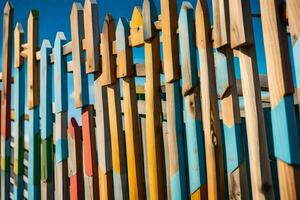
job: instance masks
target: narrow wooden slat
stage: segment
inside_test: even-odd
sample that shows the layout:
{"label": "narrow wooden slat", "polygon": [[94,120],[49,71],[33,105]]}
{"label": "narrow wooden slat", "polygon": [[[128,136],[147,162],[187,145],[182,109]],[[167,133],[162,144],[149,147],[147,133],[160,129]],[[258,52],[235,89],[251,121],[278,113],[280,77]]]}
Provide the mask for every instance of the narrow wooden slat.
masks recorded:
{"label": "narrow wooden slat", "polygon": [[93,152],[96,152],[96,148],[94,122],[93,114],[94,110],[92,105],[88,106],[87,106],[82,109],[82,131],[83,149],[84,169],[85,181],[87,181],[85,184],[85,198],[90,199],[99,199],[99,195],[98,188],[99,190],[98,179],[97,158],[95,153]]}
{"label": "narrow wooden slat", "polygon": [[52,139],[53,133],[53,126],[52,103],[52,67],[50,64],[50,55],[52,48],[49,40],[44,40],[42,44],[41,50],[40,67],[41,67],[40,74],[41,79],[40,86],[41,90],[40,95],[40,115],[41,119],[40,123],[41,127],[41,168],[41,193],[43,199],[54,199],[54,187],[53,153],[53,137]]}
{"label": "narrow wooden slat", "polygon": [[115,39],[115,25],[113,17],[110,13],[105,16],[105,19],[101,36],[101,45],[102,63],[102,67],[101,82],[103,86],[105,85],[109,85],[115,83],[116,75],[116,60],[114,56],[112,55],[113,53],[112,43]]}
{"label": "narrow wooden slat", "polygon": [[[208,8],[206,1],[198,1],[197,7],[196,28],[198,52],[199,52],[200,68],[201,95],[202,99],[202,116],[204,132],[206,161],[207,179],[208,199],[225,199],[225,190],[223,150],[223,139],[221,134],[220,125],[218,103],[216,87],[216,80],[212,44],[209,39],[210,33],[210,28]],[[217,31],[223,31],[223,34],[228,35],[223,29]],[[220,5],[220,10],[223,6],[225,5]],[[222,22],[222,27],[225,22]]]}
{"label": "narrow wooden slat", "polygon": [[[14,176],[14,195],[16,199],[21,199],[23,196],[24,182],[23,180],[24,166],[23,162],[24,158],[24,130],[25,100],[25,67],[21,66],[22,62],[19,62],[20,66],[16,65],[18,59],[15,52],[15,67],[17,67],[15,70],[15,105],[14,116],[15,120],[14,149],[14,168],[13,172]],[[22,41],[24,38],[24,34],[21,28],[21,24],[17,24],[15,30],[14,41],[15,39],[15,49],[19,46],[18,41]]]}
{"label": "narrow wooden slat", "polygon": [[27,47],[27,62],[28,60],[27,67],[28,74],[27,77],[27,83],[28,103],[28,107],[29,109],[33,109],[34,107],[39,105],[40,100],[39,85],[39,68],[38,63],[36,57],[36,52],[38,49],[38,43],[39,39],[38,35],[39,25],[38,27],[39,19],[39,12],[36,10],[31,10],[29,15],[27,25],[28,23],[27,32],[28,30],[27,38],[28,36]]}
{"label": "narrow wooden slat", "polygon": [[147,104],[146,111],[146,132],[147,162],[149,193],[151,199],[166,199],[166,188],[165,171],[163,139],[161,119],[158,117],[161,113],[160,90],[160,58],[160,48],[159,35],[152,30],[153,24],[157,19],[157,15],[155,6],[152,0],[144,0],[143,7],[143,30],[144,34],[145,66],[146,81],[145,86],[145,100]]}
{"label": "narrow wooden slat", "polygon": [[74,100],[75,108],[81,108],[88,105],[89,103],[88,77],[86,73],[85,72],[86,70],[84,64],[84,57],[83,53],[82,42],[81,42],[84,36],[84,32],[83,9],[81,4],[79,3],[73,3],[72,9],[70,17],[71,25],[72,50],[72,66],[74,85]]}
{"label": "narrow wooden slat", "polygon": [[83,199],[84,197],[84,192],[82,164],[82,156],[81,158],[82,153],[81,134],[81,130],[75,118],[71,118],[68,129],[68,148],[69,152],[68,161],[69,170],[70,184],[70,199],[72,200],[76,200]]}
{"label": "narrow wooden slat", "polygon": [[143,45],[144,41],[143,30],[142,24],[143,24],[142,10],[139,6],[135,6],[133,10],[130,27],[130,36],[129,45],[134,47],[135,46],[139,46]]}
{"label": "narrow wooden slat", "polygon": [[161,20],[162,28],[161,26],[162,31],[162,35],[163,51],[164,59],[165,81],[166,83],[174,81],[180,79],[180,72],[178,55],[178,36],[176,32],[178,27],[178,23],[177,22],[178,18],[177,7],[177,2],[173,0],[162,0],[161,3],[161,14],[162,22]]}
{"label": "narrow wooden slat", "polygon": [[229,37],[228,31],[229,27],[226,27],[226,21],[228,16],[226,16],[224,11],[227,6],[229,2],[228,1],[220,0],[212,0],[213,14],[213,33],[212,31],[213,46],[214,48],[218,48],[223,46],[229,43],[230,38]]}
{"label": "narrow wooden slat", "polygon": [[22,25],[19,23],[17,23],[16,26],[14,33],[14,58],[15,56],[14,63],[15,67],[19,67],[23,65],[24,60],[22,56],[20,55],[22,47],[21,46],[24,42],[24,31]]}
{"label": "narrow wooden slat", "polygon": [[65,44],[66,40],[63,32],[58,32],[55,41],[53,50],[54,58],[54,65],[55,85],[54,89],[55,95],[55,125],[54,142],[56,151],[55,154],[55,199],[69,199],[68,169],[67,157],[68,155],[67,136],[67,125],[68,121],[67,116],[68,105],[67,84],[67,78],[66,59],[63,54],[63,45]]}
{"label": "narrow wooden slat", "polygon": [[86,0],[84,6],[84,29],[85,33],[86,55],[86,73],[90,73],[95,72],[100,70],[101,71],[99,63],[100,61],[100,51],[99,47],[100,41],[100,32],[99,23],[98,8],[96,0]]}
{"label": "narrow wooden slat", "polygon": [[140,143],[141,141],[141,134],[139,130],[138,121],[138,116],[137,99],[135,91],[135,83],[133,75],[133,64],[132,49],[129,45],[129,39],[128,41],[129,31],[129,24],[125,18],[120,18],[117,26],[116,35],[118,67],[118,71],[125,72],[121,73],[123,77],[123,97],[124,105],[123,103],[125,130],[126,149],[127,161],[128,176],[129,190],[129,199],[141,199],[145,198],[145,193],[143,181],[142,167],[142,148]]}
{"label": "narrow wooden slat", "polygon": [[165,146],[169,155],[167,171],[167,179],[170,184],[170,189],[169,187],[171,198],[186,199],[187,194],[186,171],[185,173],[186,164],[185,166],[184,139],[183,141],[184,134],[182,109],[180,87],[179,79],[180,79],[179,55],[178,44],[178,36],[176,32],[178,27],[178,23],[177,2],[173,0],[161,0],[161,19],[162,17],[161,26],[162,32],[163,60],[166,88],[167,114],[167,134],[165,134],[167,142]]}
{"label": "narrow wooden slat", "polygon": [[1,172],[1,178],[0,191],[1,199],[5,199],[9,198],[9,173],[10,153],[10,149],[11,125],[10,117],[11,97],[11,88],[12,54],[12,48],[13,26],[13,16],[14,10],[12,6],[9,2],[6,2],[3,12],[3,33],[2,38],[3,36],[2,45],[2,72],[3,78],[2,82],[1,103],[1,148],[1,156],[0,154],[1,166],[0,170]]}
{"label": "narrow wooden slat", "polygon": [[[271,1],[260,0],[261,12],[261,16],[267,65],[268,73],[269,87],[271,106],[272,126],[273,130],[274,150],[275,157],[278,159],[278,177],[280,189],[280,195],[281,199],[287,198],[290,199],[296,199],[300,198],[299,179],[299,172],[300,156],[298,150],[300,148],[299,139],[299,133],[295,111],[293,95],[294,90],[289,52],[288,47],[288,41],[285,24],[280,18],[281,15],[282,5],[285,1],[281,0]],[[295,24],[291,26],[292,34],[295,34],[298,26]],[[286,187],[286,179],[292,179],[288,187]],[[288,12],[288,16],[296,14]]]}

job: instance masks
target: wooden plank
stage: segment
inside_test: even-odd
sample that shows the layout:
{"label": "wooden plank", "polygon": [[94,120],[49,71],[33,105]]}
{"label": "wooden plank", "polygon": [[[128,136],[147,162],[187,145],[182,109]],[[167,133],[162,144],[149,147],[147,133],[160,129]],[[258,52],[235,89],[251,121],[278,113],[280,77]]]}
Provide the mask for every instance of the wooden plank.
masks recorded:
{"label": "wooden plank", "polygon": [[161,114],[160,85],[160,58],[160,48],[159,35],[152,30],[153,24],[157,17],[156,9],[152,0],[144,0],[143,7],[143,29],[144,33],[145,67],[146,80],[145,87],[145,100],[147,105],[146,110],[146,133],[147,161],[149,193],[151,199],[165,199],[166,197],[165,163],[164,162],[164,150],[163,143],[162,126],[160,117],[156,117]]}
{"label": "wooden plank", "polygon": [[40,199],[40,181],[41,183],[40,176],[41,171],[40,158],[40,136],[39,111],[39,107],[37,106],[30,110],[29,111],[30,119],[28,131],[29,139],[28,171],[28,195],[29,199]]}
{"label": "wooden plank", "polygon": [[[13,168],[14,180],[14,197],[17,199],[22,199],[23,195],[24,183],[23,179],[24,167],[23,161],[24,159],[24,129],[25,123],[24,125],[25,105],[25,66],[19,66],[15,70],[15,109],[14,113],[15,117],[15,123],[14,127],[15,131],[14,138],[14,152],[13,156],[14,160]],[[15,41],[16,39],[16,31],[15,32]],[[22,39],[22,36],[18,38]],[[16,30],[18,29],[16,25]]]}
{"label": "wooden plank", "polygon": [[[229,1],[229,9],[225,10],[230,16],[230,40],[231,48],[236,48],[240,46],[245,46],[252,45],[254,42],[253,37],[251,37],[251,28],[253,27],[247,26],[244,25],[247,24],[251,23],[250,20],[252,20],[250,8],[250,1],[232,0],[234,1]],[[227,22],[227,26],[229,26],[228,24]]]}
{"label": "wooden plank", "polygon": [[9,2],[6,2],[3,12],[3,24],[2,57],[2,73],[3,81],[2,79],[1,106],[1,151],[1,156],[0,154],[1,162],[1,182],[0,187],[1,199],[7,199],[9,196],[9,174],[10,152],[10,148],[9,143],[10,145],[11,129],[10,113],[11,101],[11,82],[12,60],[12,46],[13,24],[13,16],[14,10],[12,6]]}
{"label": "wooden plank", "polygon": [[[282,161],[277,161],[278,167],[278,177],[280,189],[280,196],[283,200],[284,198],[295,199],[300,198],[299,182],[300,178],[299,168],[300,160],[299,153],[296,153],[296,149],[300,149],[299,136],[297,128],[297,121],[295,112],[293,94],[294,90],[288,46],[288,40],[286,32],[286,24],[280,19],[281,13],[279,12],[284,1],[280,0],[276,1],[268,1],[260,0],[261,11],[261,15],[265,48],[268,73],[269,87],[271,106],[272,126],[273,130],[274,150],[275,157]],[[291,27],[294,35],[296,33],[296,24]],[[288,189],[285,184],[287,179],[291,179]],[[291,16],[289,12],[287,16]],[[295,15],[292,12],[291,15]]]}
{"label": "wooden plank", "polygon": [[102,85],[107,85],[107,97],[108,101],[109,121],[111,142],[112,156],[112,167],[114,179],[114,194],[116,199],[128,198],[128,190],[126,168],[125,145],[125,138],[123,132],[122,125],[122,121],[120,100],[120,88],[119,81],[116,81],[116,59],[112,53],[112,43],[115,39],[115,28],[114,21],[113,17],[108,13],[105,18],[105,22],[103,26],[102,41],[102,70],[101,81]]}
{"label": "wooden plank", "polygon": [[132,17],[131,16],[130,32],[130,36],[129,45],[132,46],[139,46],[143,45],[144,41],[143,30],[143,23],[142,10],[139,6],[135,6],[133,10]]}
{"label": "wooden plank", "polygon": [[40,84],[41,90],[40,95],[40,114],[41,122],[40,120],[41,132],[41,168],[41,187],[42,191],[41,193],[44,198],[42,199],[54,199],[54,195],[53,188],[54,184],[53,157],[52,149],[53,143],[52,139],[53,133],[53,126],[52,103],[52,67],[50,64],[50,58],[49,56],[52,50],[52,48],[49,40],[44,40],[42,44],[41,50],[40,69],[41,67],[40,74],[41,80]]}
{"label": "wooden plank", "polygon": [[99,19],[97,1],[95,0],[86,0],[84,6],[84,30],[85,34],[86,52],[86,73],[93,73],[100,70],[101,72],[100,65],[100,50],[99,46],[100,42],[100,34]]}
{"label": "wooden plank", "polygon": [[167,115],[167,128],[165,136],[167,141],[165,147],[169,155],[167,168],[167,179],[170,184],[168,188],[170,192],[171,198],[186,199],[187,193],[186,173],[185,170],[186,167],[185,162],[185,153],[183,136],[184,132],[183,125],[183,120],[181,99],[180,86],[179,80],[181,76],[180,72],[179,63],[178,36],[176,32],[178,27],[177,1],[171,0],[163,1],[161,3],[161,19],[162,17],[161,25],[162,31],[163,61],[166,87]]}
{"label": "wooden plank", "polygon": [[227,20],[229,16],[226,16],[225,12],[228,7],[228,1],[220,0],[212,0],[213,14],[213,33],[212,31],[213,46],[214,48],[218,48],[223,46],[227,44],[229,44],[230,37],[229,34],[229,26],[227,26]]}
{"label": "wooden plank", "polygon": [[129,31],[129,24],[125,18],[120,18],[118,23],[116,32],[117,54],[119,72],[123,72],[125,73],[120,73],[123,77],[123,105],[125,128],[126,151],[127,159],[128,178],[129,188],[129,199],[141,199],[145,198],[145,193],[143,181],[142,149],[141,144],[141,132],[139,131],[138,120],[138,116],[137,99],[135,91],[135,82],[133,74],[133,64],[132,49],[129,45],[129,39],[128,41]]}
{"label": "wooden plank", "polygon": [[[221,134],[220,125],[218,103],[216,87],[216,80],[212,44],[209,39],[210,35],[210,26],[208,8],[206,1],[198,1],[196,15],[196,31],[197,45],[199,54],[200,66],[200,74],[202,105],[202,116],[204,132],[206,161],[208,198],[211,199],[224,199],[225,197],[224,163],[223,156],[223,139]],[[220,3],[220,10],[222,7],[222,3]]]}
{"label": "wooden plank", "polygon": [[71,118],[71,120],[68,127],[68,149],[69,153],[68,160],[70,183],[70,199],[74,200],[78,200],[84,198],[83,174],[82,157],[82,146],[81,142],[82,142],[81,130],[75,118]]}
{"label": "wooden plank", "polygon": [[85,198],[92,199],[99,199],[99,195],[98,188],[99,190],[98,179],[97,159],[96,154],[92,153],[97,151],[96,150],[95,133],[94,125],[94,121],[93,114],[94,110],[92,105],[88,106],[87,106],[82,109],[82,132],[83,148],[84,170],[84,174],[86,178],[87,176],[88,183],[85,183]]}
{"label": "wooden plank", "polygon": [[174,0],[161,0],[161,12],[162,36],[163,50],[164,60],[165,78],[165,82],[167,83],[175,81],[180,79],[180,73],[178,53],[178,36],[176,32],[178,27],[178,23],[177,2]]}
{"label": "wooden plank", "polygon": [[72,67],[73,71],[74,89],[74,100],[75,108],[81,108],[88,105],[89,103],[88,77],[86,73],[85,72],[86,70],[84,64],[84,57],[82,45],[82,40],[84,36],[84,30],[83,9],[81,4],[79,3],[73,3],[72,9],[70,17],[71,23],[71,27],[72,49]]}
{"label": "wooden plank", "polygon": [[14,33],[14,64],[17,68],[23,65],[24,61],[23,57],[20,55],[22,47],[21,46],[24,42],[24,31],[22,26],[21,23],[17,23],[16,26]]}
{"label": "wooden plank", "polygon": [[27,37],[28,37],[27,46],[27,70],[27,78],[28,108],[31,109],[39,105],[40,101],[39,84],[39,68],[38,63],[36,57],[36,52],[38,49],[38,43],[39,39],[38,35],[39,25],[38,26],[39,20],[39,12],[36,10],[31,10],[29,14],[29,15],[27,23],[27,30],[28,32]]}
{"label": "wooden plank", "polygon": [[101,82],[103,86],[105,85],[109,85],[115,83],[116,79],[116,60],[113,54],[112,42],[115,40],[115,25],[113,17],[110,13],[105,16],[105,19],[101,36],[101,47],[102,63],[102,67]]}
{"label": "wooden plank", "polygon": [[63,46],[66,40],[63,32],[58,32],[56,36],[55,42],[53,50],[54,58],[54,65],[55,85],[54,89],[55,97],[55,132],[54,137],[55,151],[55,168],[54,166],[55,174],[55,199],[69,199],[68,169],[67,156],[68,156],[67,135],[67,125],[68,121],[67,114],[68,107],[67,82],[66,58],[63,55]]}

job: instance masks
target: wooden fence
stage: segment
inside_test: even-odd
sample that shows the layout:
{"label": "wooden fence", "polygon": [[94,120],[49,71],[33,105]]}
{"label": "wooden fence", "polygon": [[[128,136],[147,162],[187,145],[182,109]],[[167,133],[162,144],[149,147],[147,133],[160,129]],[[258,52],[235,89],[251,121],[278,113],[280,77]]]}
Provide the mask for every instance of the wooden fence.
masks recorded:
{"label": "wooden fence", "polygon": [[[196,9],[187,0],[178,5],[176,0],[161,0],[161,15],[157,11],[153,0],[144,0],[142,8],[134,7],[131,19],[121,18],[115,21],[111,14],[106,14],[100,33],[97,0],[86,0],[85,4],[74,3],[71,12],[71,39],[67,40],[63,32],[58,32],[53,43],[46,39],[39,45],[39,13],[35,10],[30,11],[27,24],[27,42],[24,41],[24,31],[20,23],[13,24],[13,6],[7,2],[4,9],[3,24],[1,114],[1,199],[175,199],[221,199],[278,199],[287,200],[300,199],[300,149],[299,128],[300,72],[300,0],[260,0],[260,14],[251,15],[250,0],[212,0],[212,11],[208,7],[207,0],[197,0]],[[268,75],[259,75],[252,18],[258,18],[262,23],[264,48]],[[69,114],[67,73],[73,74],[75,107],[82,111],[81,124]],[[134,47],[144,47],[145,63],[133,63],[133,51]],[[88,76],[93,76],[94,104],[89,93]],[[137,85],[135,77],[145,78],[145,84]],[[235,73],[236,67],[240,68],[241,79],[237,79]],[[12,83],[14,87],[14,99],[10,98]],[[213,27],[210,21],[210,11],[213,16]],[[15,69],[12,74],[12,58]],[[14,133],[10,130],[13,121]],[[12,111],[12,100],[16,104]],[[238,59],[239,65],[235,64],[234,59]],[[176,6],[181,6],[179,14]],[[25,131],[29,139],[25,141]],[[26,105],[29,111],[25,113]],[[69,62],[68,55],[72,58]]]}

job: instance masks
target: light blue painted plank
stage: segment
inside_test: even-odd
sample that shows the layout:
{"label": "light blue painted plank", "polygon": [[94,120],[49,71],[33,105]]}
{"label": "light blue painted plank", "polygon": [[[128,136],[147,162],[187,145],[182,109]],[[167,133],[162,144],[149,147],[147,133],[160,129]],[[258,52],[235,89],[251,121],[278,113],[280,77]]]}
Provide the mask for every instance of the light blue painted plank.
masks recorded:
{"label": "light blue painted plank", "polygon": [[183,2],[182,5],[179,17],[179,32],[180,54],[181,63],[182,79],[182,88],[184,96],[188,94],[193,88],[197,86],[199,82],[198,77],[198,73],[196,63],[196,48],[195,44],[194,11],[192,5],[188,2]]}
{"label": "light blue painted plank", "polygon": [[68,158],[68,140],[66,139],[60,139],[58,140],[57,140],[55,144],[56,152],[55,154],[56,158],[56,162],[57,164]]}
{"label": "light blue painted plank", "polygon": [[300,88],[300,39],[298,39],[293,46],[293,51],[294,65],[296,81],[296,87],[299,88]]}
{"label": "light blue painted plank", "polygon": [[40,106],[41,128],[41,138],[44,139],[48,138],[48,137],[52,136],[53,132],[53,126],[52,121],[53,123],[52,108],[52,67],[50,64],[50,54],[52,50],[49,40],[44,40],[42,44],[41,50],[40,52],[41,56],[40,61]]}
{"label": "light blue painted plank", "polygon": [[127,44],[129,44],[128,37],[130,34],[130,29],[129,24],[126,18],[122,17],[121,17],[118,22],[116,32],[116,44],[117,52],[121,52],[127,49]]}
{"label": "light blue painted plank", "polygon": [[230,86],[229,79],[229,74],[228,67],[234,67],[232,66],[228,66],[227,63],[227,59],[225,55],[225,54],[219,52],[215,52],[215,58],[216,64],[215,62],[216,67],[216,71],[217,89],[217,93],[219,97],[222,97],[223,95]]}
{"label": "light blue painted plank", "polygon": [[272,121],[273,136],[274,144],[274,149],[275,157],[286,162],[290,164],[300,164],[300,152],[299,137],[298,133],[296,117],[295,113],[293,96],[286,96],[272,109],[271,113]]}
{"label": "light blue painted plank", "polygon": [[67,68],[66,59],[63,54],[63,46],[66,42],[66,40],[65,36],[63,32],[58,32],[56,36],[55,42],[53,50],[54,58],[54,76],[55,88],[54,86],[55,94],[55,113],[59,113],[67,111],[68,107],[68,100],[67,79]]}

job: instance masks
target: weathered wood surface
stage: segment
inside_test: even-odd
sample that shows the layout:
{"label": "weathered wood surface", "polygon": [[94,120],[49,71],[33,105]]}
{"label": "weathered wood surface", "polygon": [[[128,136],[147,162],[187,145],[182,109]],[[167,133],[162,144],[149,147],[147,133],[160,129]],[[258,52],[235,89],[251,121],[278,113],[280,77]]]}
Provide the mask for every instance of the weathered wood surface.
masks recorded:
{"label": "weathered wood surface", "polygon": [[[294,89],[292,76],[291,64],[288,47],[288,41],[285,24],[280,18],[280,10],[284,1],[280,0],[276,1],[270,1],[260,0],[261,11],[261,15],[265,48],[270,92],[271,109],[273,133],[274,145],[274,154],[277,159],[278,169],[278,177],[280,189],[280,198],[296,199],[300,198],[299,181],[299,172],[300,156],[296,149],[300,148],[298,131],[293,97]],[[291,28],[295,35],[297,25],[295,21]],[[288,187],[286,187],[286,179],[292,179]],[[292,16],[296,13],[287,13]],[[289,4],[289,12],[291,8]],[[293,16],[292,19],[293,24]]]}
{"label": "weathered wood surface", "polygon": [[129,41],[128,38],[130,29],[129,28],[129,24],[125,18],[120,18],[117,26],[116,35],[117,50],[118,70],[119,74],[124,77],[122,82],[123,86],[123,108],[124,112],[125,132],[126,147],[128,179],[129,195],[129,199],[141,199],[145,198],[145,191],[143,181],[142,157],[141,136],[141,132],[139,131],[138,118],[138,114],[137,99],[135,91],[135,83],[133,75],[133,64],[132,49],[129,45]]}
{"label": "weathered wood surface", "polygon": [[160,91],[160,54],[160,49],[159,36],[153,29],[153,24],[157,18],[157,14],[155,6],[152,0],[144,0],[143,7],[143,28],[145,44],[144,42],[145,58],[145,70],[146,78],[145,89],[148,93],[145,93],[145,100],[147,104],[146,111],[146,122],[147,164],[149,191],[150,199],[166,199],[166,192],[165,169],[163,140],[161,120],[159,116],[161,112]]}
{"label": "weathered wood surface", "polygon": [[[200,63],[200,78],[201,86],[202,108],[202,115],[205,143],[206,164],[207,174],[207,179],[208,199],[225,199],[225,179],[223,153],[223,138],[221,133],[220,124],[217,95],[215,71],[212,44],[209,39],[210,33],[210,27],[207,2],[202,1],[198,1],[196,24],[196,34]],[[225,30],[227,30],[222,28],[222,30],[218,30],[227,34]],[[221,9],[219,13],[223,13]]]}

